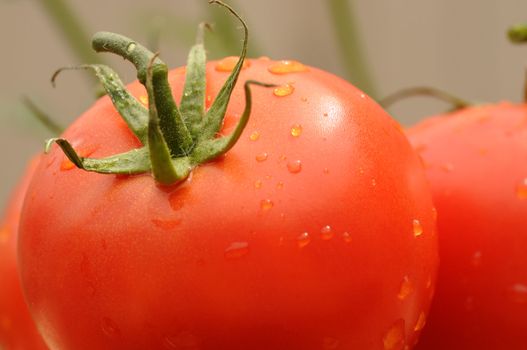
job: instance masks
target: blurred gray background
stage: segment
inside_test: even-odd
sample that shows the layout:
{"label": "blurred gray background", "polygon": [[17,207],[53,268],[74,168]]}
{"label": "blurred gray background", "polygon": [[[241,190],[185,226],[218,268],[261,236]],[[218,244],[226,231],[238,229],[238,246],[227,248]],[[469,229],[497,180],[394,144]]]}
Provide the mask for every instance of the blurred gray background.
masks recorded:
{"label": "blurred gray background", "polygon": [[[348,4],[355,20],[375,88],[375,97],[381,97],[404,87],[419,85],[435,86],[472,101],[521,101],[525,68],[527,64],[527,46],[514,46],[507,41],[505,32],[510,24],[527,21],[527,0],[349,0]],[[93,102],[92,82],[84,72],[70,72],[63,75],[54,90],[49,83],[50,76],[58,67],[81,63],[46,10],[43,0],[0,0],[0,137],[1,141],[0,208],[4,206],[7,196],[31,155],[42,149],[43,139],[53,136],[32,119],[20,102],[21,95],[29,96],[51,115],[64,124],[71,122]],[[326,0],[234,0],[229,2],[234,5],[248,22],[253,42],[252,51],[276,59],[294,58],[307,64],[319,67],[349,79]],[[157,0],[141,1],[119,0],[71,0],[67,3],[81,19],[88,34],[101,30],[120,32],[143,42],[154,42],[155,33],[159,33],[157,41],[163,58],[172,67],[184,64],[187,52],[193,40],[196,25],[202,20],[211,18],[218,9],[212,9],[205,0]],[[390,113],[405,125],[410,125],[425,116],[446,110],[449,105],[427,98],[412,98],[389,109]],[[104,59],[120,72],[125,82],[133,80],[135,75],[130,65],[104,54]],[[209,55],[216,58],[226,53],[237,55],[236,51],[217,43],[212,42]]]}

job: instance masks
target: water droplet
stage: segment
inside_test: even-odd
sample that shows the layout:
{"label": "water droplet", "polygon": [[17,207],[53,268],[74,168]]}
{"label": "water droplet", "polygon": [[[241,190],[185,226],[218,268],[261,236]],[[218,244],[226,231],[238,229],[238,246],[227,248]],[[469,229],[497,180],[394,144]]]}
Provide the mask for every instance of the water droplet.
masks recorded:
{"label": "water droplet", "polygon": [[255,156],[255,158],[257,162],[262,162],[266,160],[267,160],[268,156],[268,153],[264,152],[259,154]]}
{"label": "water droplet", "polygon": [[308,68],[300,62],[291,60],[283,60],[278,62],[274,63],[268,67],[269,72],[273,73],[274,74],[282,74],[295,73],[304,72],[308,70]]}
{"label": "water droplet", "polygon": [[282,182],[278,182],[276,186],[276,188],[280,190],[284,188],[284,183]]}
{"label": "water droplet", "polygon": [[139,100],[143,105],[148,106],[148,99],[147,95],[143,95],[139,97]]}
{"label": "water droplet", "polygon": [[251,141],[255,141],[259,139],[260,135],[261,134],[257,131],[253,131],[249,137]]}
{"label": "water droplet", "polygon": [[527,284],[520,283],[516,283],[509,288],[508,293],[509,300],[510,300],[515,303],[521,303],[519,304],[527,303]]}
{"label": "water droplet", "polygon": [[160,228],[164,230],[169,230],[173,229],[178,226],[181,222],[181,220],[179,219],[174,219],[170,218],[172,219],[152,219],[151,221],[155,226]]}
{"label": "water droplet", "polygon": [[307,97],[302,97],[301,100],[303,102],[307,102],[308,98],[307,100]]}
{"label": "water droplet", "polygon": [[326,166],[323,170],[324,175],[325,174],[329,174],[329,170]]}
{"label": "water droplet", "polygon": [[432,277],[430,274],[427,279],[426,286],[427,290],[428,289],[432,286]]}
{"label": "water droplet", "polygon": [[363,92],[362,94],[361,92],[360,97],[364,99],[366,96]]}
{"label": "water droplet", "polygon": [[434,206],[432,209],[432,217],[434,221],[437,221],[438,213],[436,208]]}
{"label": "water droplet", "polygon": [[293,137],[299,137],[302,133],[303,129],[301,125],[297,124],[296,124],[292,126],[290,132]]}
{"label": "water droplet", "polygon": [[225,249],[224,256],[225,258],[230,260],[234,259],[238,259],[248,254],[249,252],[249,244],[246,242],[233,242]]}
{"label": "water droplet", "polygon": [[404,319],[399,319],[393,324],[385,334],[383,338],[384,350],[400,350],[404,347],[405,343],[405,323]]}
{"label": "water droplet", "polygon": [[323,227],[320,232],[321,238],[324,240],[329,240],[332,238],[333,238],[334,233],[332,227],[329,225],[327,225]]}
{"label": "water droplet", "polygon": [[335,338],[331,337],[324,337],[322,342],[322,346],[323,350],[334,350],[338,348],[340,344],[339,340]]}
{"label": "water droplet", "polygon": [[278,160],[279,163],[288,159],[287,158],[286,156],[282,154],[282,156],[281,154]]}
{"label": "water droplet", "polygon": [[[239,58],[238,56],[229,56],[224,58],[217,63],[215,67],[216,71],[223,72],[231,72],[235,67],[238,62]],[[243,64],[242,69],[248,68],[250,65],[250,61],[247,59],[245,59]]]}
{"label": "water droplet", "polygon": [[290,95],[294,92],[294,87],[291,83],[287,83],[286,84],[276,87],[273,91],[274,96],[283,97]]}
{"label": "water droplet", "polygon": [[374,177],[373,179],[372,177],[371,182],[372,187],[376,187],[377,183],[376,179]]}
{"label": "water droplet", "polygon": [[176,190],[171,193],[170,193],[168,198],[169,204],[172,210],[177,211],[183,208],[186,200],[188,199],[190,191],[191,186],[180,186],[176,188]]}
{"label": "water droplet", "polygon": [[126,49],[127,53],[130,53],[134,51],[136,47],[137,46],[135,42],[130,42],[132,43],[129,43]]}
{"label": "water droplet", "polygon": [[423,233],[423,228],[421,223],[418,219],[414,219],[412,223],[413,227],[413,232],[415,237],[421,236]]}
{"label": "water droplet", "polygon": [[306,246],[311,242],[311,238],[308,232],[304,232],[297,237],[298,246],[301,248],[305,247]]}
{"label": "water droplet", "polygon": [[262,187],[263,183],[261,180],[256,180],[254,184],[254,186],[256,189],[260,189]]}
{"label": "water droplet", "polygon": [[413,292],[413,285],[408,276],[404,276],[400,286],[398,295],[397,296],[400,300],[404,300],[409,295]]}
{"label": "water droplet", "polygon": [[323,114],[324,117],[328,117],[329,114],[326,112],[324,113]]}
{"label": "water droplet", "polygon": [[482,259],[482,252],[480,251],[476,251],[472,256],[471,260],[471,264],[475,267],[479,267],[481,265]]}
{"label": "water droplet", "polygon": [[[98,148],[97,146],[91,145],[83,145],[85,146],[74,147],[75,150],[80,157],[88,157],[94,153]],[[64,154],[64,159],[61,164],[60,169],[60,170],[65,171],[70,170],[76,167],[73,162],[71,162]]]}
{"label": "water droplet", "polygon": [[114,337],[120,336],[120,331],[117,325],[114,321],[107,317],[103,317],[101,321],[101,327],[106,336],[113,338]]}
{"label": "water droplet", "polygon": [[185,331],[175,335],[165,336],[163,340],[163,344],[164,348],[171,350],[199,350],[201,347],[200,343],[199,338],[190,332]]}
{"label": "water droplet", "polygon": [[271,199],[265,199],[260,202],[260,206],[261,210],[266,211],[267,211],[273,208],[274,204]]}
{"label": "water droplet", "polygon": [[425,326],[426,322],[426,314],[423,312],[422,311],[419,315],[418,319],[414,327],[414,331],[419,331]]}
{"label": "water droplet", "polygon": [[347,243],[351,243],[352,241],[352,237],[350,233],[348,232],[344,232],[342,235],[343,240]]}
{"label": "water droplet", "polygon": [[523,200],[527,199],[527,178],[525,178],[519,183],[516,189],[516,194],[518,198]]}
{"label": "water droplet", "polygon": [[292,161],[288,162],[287,167],[288,171],[291,173],[295,174],[301,172],[302,168],[302,164],[300,160],[294,160],[296,161]]}

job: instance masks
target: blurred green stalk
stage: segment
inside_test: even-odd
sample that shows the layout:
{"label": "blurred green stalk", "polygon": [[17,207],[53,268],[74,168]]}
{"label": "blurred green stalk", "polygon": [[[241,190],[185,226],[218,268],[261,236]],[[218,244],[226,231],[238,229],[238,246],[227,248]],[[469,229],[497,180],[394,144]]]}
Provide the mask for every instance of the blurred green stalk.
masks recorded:
{"label": "blurred green stalk", "polygon": [[91,48],[91,39],[86,30],[82,22],[71,7],[67,0],[39,0],[46,12],[63,36],[70,48],[81,63],[102,63],[102,61]]}
{"label": "blurred green stalk", "polygon": [[376,98],[376,91],[363,47],[355,18],[356,17],[350,4],[350,0],[326,0],[326,2],[332,17],[332,21],[346,72],[346,78],[356,85],[365,92],[372,97]]}

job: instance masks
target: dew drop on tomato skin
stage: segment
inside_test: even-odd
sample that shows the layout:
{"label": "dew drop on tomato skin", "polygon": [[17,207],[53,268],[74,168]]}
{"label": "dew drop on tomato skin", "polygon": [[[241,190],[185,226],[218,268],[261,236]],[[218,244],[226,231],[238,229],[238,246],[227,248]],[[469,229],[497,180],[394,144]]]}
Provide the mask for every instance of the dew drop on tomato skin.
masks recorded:
{"label": "dew drop on tomato skin", "polygon": [[121,332],[116,323],[111,319],[107,317],[103,317],[101,321],[101,328],[105,335],[111,338],[113,338],[117,337],[121,335]]}
{"label": "dew drop on tomato skin", "polygon": [[[75,147],[75,149],[77,153],[80,157],[88,157],[94,153],[99,147],[98,147],[94,145],[86,145],[88,146],[83,146]],[[60,169],[60,170],[65,171],[71,170],[77,167],[64,155],[64,159],[61,164]]]}
{"label": "dew drop on tomato skin", "polygon": [[516,190],[516,195],[519,199],[523,200],[527,199],[527,178],[525,178],[517,185]]}
{"label": "dew drop on tomato skin", "polygon": [[329,225],[327,225],[323,227],[320,232],[320,236],[322,240],[329,240],[333,238],[334,234],[334,232],[331,226]]}
{"label": "dew drop on tomato skin", "polygon": [[300,136],[302,134],[303,128],[300,124],[296,124],[292,126],[290,132],[291,136],[295,137],[295,138]]}
{"label": "dew drop on tomato skin", "polygon": [[308,232],[304,232],[298,236],[297,239],[297,243],[299,248],[302,248],[306,246],[311,242],[311,238]]}
{"label": "dew drop on tomato skin", "polygon": [[414,331],[417,331],[415,332],[422,330],[426,323],[426,314],[423,312],[422,311],[419,315],[418,319],[414,327]]}
{"label": "dew drop on tomato skin", "polygon": [[416,219],[415,218],[412,222],[413,233],[415,237],[418,237],[422,235],[423,233],[423,228],[421,223],[420,220]]}
{"label": "dew drop on tomato skin", "polygon": [[[229,56],[224,58],[217,63],[215,67],[215,70],[219,72],[231,72],[235,67],[240,57],[236,56]],[[248,68],[251,64],[249,59],[245,59],[243,65],[242,64],[242,69]]]}
{"label": "dew drop on tomato skin", "polygon": [[399,291],[397,297],[402,301],[404,301],[413,291],[413,285],[408,276],[404,276],[404,277],[401,283]]}
{"label": "dew drop on tomato skin", "polygon": [[278,97],[283,97],[291,95],[294,91],[295,90],[294,86],[290,83],[287,83],[285,84],[277,87],[273,90],[273,94]]}
{"label": "dew drop on tomato skin", "polygon": [[264,183],[260,180],[256,180],[254,183],[254,187],[255,189],[259,189],[262,188],[263,184]]}
{"label": "dew drop on tomato skin", "polygon": [[352,242],[352,235],[348,232],[344,232],[342,233],[342,237],[344,241],[344,242],[348,244]]}
{"label": "dew drop on tomato skin", "polygon": [[151,221],[155,226],[160,228],[164,230],[170,230],[175,228],[181,223],[181,219],[163,219],[155,218],[157,219],[152,219]]}
{"label": "dew drop on tomato skin", "polygon": [[246,242],[232,242],[225,250],[224,255],[225,259],[229,260],[238,259],[243,257],[249,253],[249,244]]}
{"label": "dew drop on tomato skin", "polygon": [[255,158],[257,162],[263,162],[268,159],[268,154],[267,152],[263,152],[259,154],[258,153]]}
{"label": "dew drop on tomato skin", "polygon": [[274,204],[272,200],[269,199],[265,199],[260,202],[260,207],[262,211],[268,211],[273,208]]}
{"label": "dew drop on tomato skin", "polygon": [[527,302],[527,284],[521,283],[516,283],[511,286],[507,291],[507,296],[510,301],[514,303],[521,304],[526,304]]}
{"label": "dew drop on tomato skin", "polygon": [[254,131],[250,134],[249,139],[252,141],[257,141],[259,139],[260,135],[261,134],[257,131]]}
{"label": "dew drop on tomato skin", "polygon": [[279,190],[282,190],[284,188],[284,184],[283,182],[279,182],[276,184],[276,188]]}
{"label": "dew drop on tomato skin", "polygon": [[297,61],[291,60],[282,60],[272,64],[267,68],[270,73],[281,75],[282,74],[297,73],[309,71],[308,70],[307,66]]}
{"label": "dew drop on tomato skin", "polygon": [[296,161],[292,161],[288,162],[287,167],[288,171],[293,174],[295,174],[301,172],[302,168],[302,164],[300,160],[294,160]]}
{"label": "dew drop on tomato skin", "polygon": [[399,319],[388,329],[384,335],[383,340],[384,350],[403,350],[405,345],[405,323],[404,319]]}

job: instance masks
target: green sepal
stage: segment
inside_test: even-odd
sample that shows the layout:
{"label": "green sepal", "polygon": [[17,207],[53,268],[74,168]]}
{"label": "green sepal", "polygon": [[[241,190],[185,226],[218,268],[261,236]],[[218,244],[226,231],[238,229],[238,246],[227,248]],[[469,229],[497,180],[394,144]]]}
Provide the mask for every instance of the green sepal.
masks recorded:
{"label": "green sepal", "polygon": [[145,84],[149,99],[149,113],[148,136],[148,143],[151,166],[154,178],[159,182],[163,184],[172,184],[181,180],[188,176],[190,172],[190,166],[182,173],[178,173],[178,169],[174,166],[169,148],[163,136],[159,123],[159,119],[157,111],[156,97],[153,85],[154,61],[157,55],[153,55],[148,67],[146,80]]}
{"label": "green sepal", "polygon": [[133,132],[144,146],[147,142],[148,110],[128,92],[116,72],[108,66],[97,64],[83,65],[69,67],[64,67],[57,70],[51,78],[53,85],[57,77],[62,71],[68,70],[91,69],[93,71],[108,95],[111,99],[113,104],[123,119],[127,124],[132,132]]}
{"label": "green sepal", "polygon": [[269,88],[276,85],[263,83],[256,81],[249,80],[244,83],[245,101],[245,107],[241,117],[233,132],[227,136],[203,141],[196,146],[191,156],[192,162],[195,164],[199,164],[216,158],[230,150],[237,142],[248,122],[252,107],[252,97],[250,87],[250,85],[256,85]]}
{"label": "green sepal", "polygon": [[133,63],[137,70],[137,76],[140,82],[146,87],[146,74],[150,63],[152,60],[152,79],[157,111],[159,118],[159,125],[170,151],[172,156],[177,157],[187,154],[191,148],[193,144],[192,138],[183,120],[176,104],[173,98],[171,89],[168,80],[168,70],[166,64],[146,48],[138,43],[129,38],[118,34],[106,32],[98,32],[93,36],[92,43],[93,48],[98,52],[110,52],[116,54]]}
{"label": "green sepal", "polygon": [[200,132],[199,127],[204,116],[205,110],[206,76],[206,54],[203,42],[204,33],[204,29],[210,27],[205,23],[201,23],[198,28],[196,44],[192,48],[188,56],[186,70],[186,78],[180,105],[180,111],[186,125],[193,139],[197,138]]}
{"label": "green sepal", "polygon": [[232,8],[223,2],[216,0],[209,0],[209,3],[219,4],[229,10],[239,21],[242,25],[244,32],[243,44],[239,59],[233,70],[220,90],[213,103],[203,119],[199,129],[200,129],[198,140],[199,141],[210,139],[214,137],[221,129],[227,108],[231,95],[240,73],[247,53],[248,33],[248,29],[246,24]]}
{"label": "green sepal", "polygon": [[150,170],[150,165],[148,151],[146,147],[135,149],[119,154],[97,159],[79,156],[71,144],[67,140],[60,138],[53,138],[46,141],[45,151],[48,152],[54,142],[60,147],[68,159],[78,168],[88,171],[106,174],[118,174],[127,175],[143,173]]}

